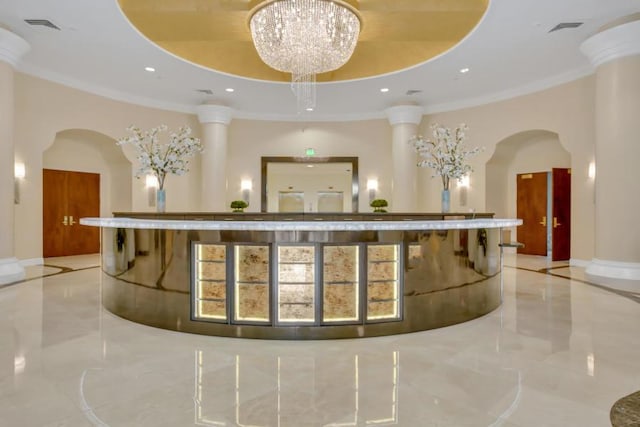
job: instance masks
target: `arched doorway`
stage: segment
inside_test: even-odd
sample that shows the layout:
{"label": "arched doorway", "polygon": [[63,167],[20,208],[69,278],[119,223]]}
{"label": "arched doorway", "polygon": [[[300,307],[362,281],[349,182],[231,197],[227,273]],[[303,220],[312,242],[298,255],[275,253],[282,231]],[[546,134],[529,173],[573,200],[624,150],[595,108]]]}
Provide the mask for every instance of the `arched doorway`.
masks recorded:
{"label": "arched doorway", "polygon": [[[521,217],[525,223],[517,230],[515,238],[526,245],[520,252],[541,255],[551,255],[553,259],[570,259],[570,214],[570,182],[571,154],[562,147],[558,134],[544,130],[530,130],[512,135],[499,142],[493,155],[486,165],[486,207],[488,211],[495,212],[497,217]],[[561,215],[563,220],[557,221]]]}
{"label": "arched doorway", "polygon": [[78,222],[81,216],[108,216],[115,210],[131,210],[131,164],[116,144],[114,139],[98,132],[82,129],[69,129],[57,133],[52,145],[43,152],[43,257],[75,255],[99,252],[99,236],[92,227],[81,226]]}

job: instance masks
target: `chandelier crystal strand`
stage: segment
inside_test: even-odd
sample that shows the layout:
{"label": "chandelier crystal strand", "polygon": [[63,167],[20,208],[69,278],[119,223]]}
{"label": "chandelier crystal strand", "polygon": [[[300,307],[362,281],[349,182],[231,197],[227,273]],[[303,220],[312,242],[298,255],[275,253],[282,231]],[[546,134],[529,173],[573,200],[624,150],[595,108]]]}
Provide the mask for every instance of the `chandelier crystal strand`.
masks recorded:
{"label": "chandelier crystal strand", "polygon": [[355,48],[360,30],[360,20],[356,10],[341,0],[267,0],[253,9],[250,18],[250,26],[255,47],[261,59],[268,65],[276,70],[292,74],[292,88],[298,99],[298,110],[315,108],[315,74],[332,71],[344,65],[350,58]]}

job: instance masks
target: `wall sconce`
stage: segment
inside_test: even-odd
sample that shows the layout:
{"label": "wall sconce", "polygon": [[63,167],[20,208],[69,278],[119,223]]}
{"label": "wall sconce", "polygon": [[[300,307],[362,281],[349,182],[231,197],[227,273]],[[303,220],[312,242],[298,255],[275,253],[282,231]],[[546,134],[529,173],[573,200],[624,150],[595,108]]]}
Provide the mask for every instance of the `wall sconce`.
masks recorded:
{"label": "wall sconce", "polygon": [[250,193],[252,189],[252,181],[249,179],[242,179],[241,184],[242,200],[246,202],[248,204],[250,204]]}
{"label": "wall sconce", "polygon": [[596,167],[595,162],[590,162],[588,168],[588,177],[591,179],[595,179],[596,173]]}
{"label": "wall sconce", "polygon": [[159,184],[156,175],[146,175],[145,182],[147,188],[148,194],[148,207],[152,207],[156,206],[157,190]]}
{"label": "wall sconce", "polygon": [[26,175],[26,171],[24,163],[15,163],[14,166],[14,204],[20,204],[20,181],[24,179]]}
{"label": "wall sconce", "polygon": [[369,195],[369,203],[370,203],[376,198],[376,194],[378,189],[378,180],[376,179],[369,179],[367,182],[367,188]]}
{"label": "wall sconce", "polygon": [[460,206],[466,206],[467,204],[467,195],[468,189],[470,185],[470,177],[467,175],[465,175],[458,179],[458,183],[457,185],[460,191],[459,190],[460,198]]}

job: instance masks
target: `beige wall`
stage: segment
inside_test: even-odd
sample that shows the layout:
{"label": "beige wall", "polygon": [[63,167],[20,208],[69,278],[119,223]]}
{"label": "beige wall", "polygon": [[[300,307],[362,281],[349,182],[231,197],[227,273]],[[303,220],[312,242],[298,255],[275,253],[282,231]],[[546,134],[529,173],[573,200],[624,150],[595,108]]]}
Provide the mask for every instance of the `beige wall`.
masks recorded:
{"label": "beige wall", "polygon": [[[588,178],[588,165],[594,158],[595,76],[589,76],[570,83],[532,94],[492,104],[449,112],[434,114],[424,118],[421,127],[421,132],[426,133],[430,123],[439,122],[452,127],[464,121],[469,127],[469,146],[485,146],[484,151],[472,160],[474,171],[471,176],[471,186],[468,196],[468,207],[482,211],[486,209],[487,180],[485,166],[494,153],[497,143],[525,131],[547,131],[557,134],[561,145],[570,154],[572,173],[572,236],[571,241],[572,259],[588,261],[593,257],[594,245],[594,182]],[[436,207],[440,205],[439,182],[435,179],[431,180],[428,174],[421,173],[419,187],[425,198],[420,207]],[[458,198],[452,193],[452,211],[459,207]]]}
{"label": "beige wall", "polygon": [[[559,141],[571,157],[572,177],[572,258],[590,260],[593,255],[593,184],[587,177],[588,164],[593,160],[594,144],[594,78],[590,76],[555,88],[497,103],[424,117],[420,129],[424,135],[430,123],[438,121],[451,127],[463,121],[469,126],[470,146],[484,146],[486,150],[472,160],[475,171],[472,175],[466,206],[461,206],[458,187],[452,184],[452,210],[486,210],[490,203],[485,190],[492,180],[486,176],[485,164],[493,155],[499,141],[526,131],[546,131],[557,134]],[[22,259],[41,257],[41,174],[43,153],[53,142],[57,133],[69,129],[88,129],[114,139],[125,135],[127,125],[135,124],[145,129],[163,123],[173,128],[187,123],[199,137],[199,125],[195,116],[141,107],[114,101],[21,74],[16,75],[16,157],[27,164],[27,174],[22,204],[16,207],[16,256]],[[225,206],[241,196],[240,181],[248,178],[253,181],[250,211],[259,211],[260,156],[303,156],[305,148],[313,146],[318,156],[359,156],[360,211],[369,212],[366,181],[375,177],[379,183],[378,197],[391,200],[392,161],[391,156],[391,127],[386,119],[353,122],[319,123],[253,121],[235,119],[229,124],[227,175],[228,186]],[[197,157],[192,163],[192,171],[183,177],[171,176],[167,179],[167,210],[200,210],[200,161]],[[430,178],[431,170],[419,169],[417,198],[420,211],[438,211],[440,207],[440,180]],[[133,179],[131,187],[131,210],[149,210],[144,180]],[[131,146],[124,149],[125,156],[135,165],[135,157]],[[509,188],[504,198],[511,198]]]}
{"label": "beige wall", "polygon": [[[42,172],[44,151],[53,144],[58,132],[73,129],[84,129],[94,131],[113,139],[125,136],[127,126],[134,124],[142,128],[149,128],[164,123],[172,129],[187,123],[198,133],[199,127],[196,116],[136,106],[111,100],[23,74],[16,73],[15,84],[15,157],[26,164],[26,175],[21,190],[21,204],[15,207],[15,254],[20,260],[40,258],[42,254]],[[197,210],[200,191],[199,180],[199,160],[193,162],[192,172],[182,177],[172,176],[167,179],[167,202],[169,210]],[[132,179],[132,194],[131,209],[136,210],[148,210],[146,192],[144,180]],[[135,164],[135,155],[131,147],[124,147],[124,155]]]}
{"label": "beige wall", "polygon": [[52,169],[96,173],[100,174],[100,216],[110,216],[113,211],[131,211],[131,194],[132,182],[131,163],[124,155],[113,139],[91,131],[75,130],[69,130],[58,133],[54,142],[43,154],[43,168]]}
{"label": "beige wall", "polygon": [[[259,197],[261,157],[268,156],[304,156],[306,147],[314,147],[317,157],[338,156],[359,157],[359,186],[360,190],[359,211],[369,213],[368,197],[365,193],[367,179],[377,178],[379,182],[378,197],[390,200],[391,171],[391,129],[387,120],[379,120],[337,123],[303,123],[233,120],[230,126],[227,169],[228,181],[227,207],[231,200],[239,198],[241,179],[252,178],[253,188],[252,201]],[[252,203],[247,211],[260,211],[260,203]]]}

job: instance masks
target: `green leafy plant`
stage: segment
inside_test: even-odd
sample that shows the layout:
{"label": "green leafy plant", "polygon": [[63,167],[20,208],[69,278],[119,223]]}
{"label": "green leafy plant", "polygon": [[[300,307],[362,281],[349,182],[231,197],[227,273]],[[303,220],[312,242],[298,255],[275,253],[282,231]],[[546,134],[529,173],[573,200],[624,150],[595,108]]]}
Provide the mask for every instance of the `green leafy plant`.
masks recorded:
{"label": "green leafy plant", "polygon": [[231,202],[230,207],[232,208],[232,212],[244,212],[244,209],[248,207],[248,203],[243,200],[235,200]]}
{"label": "green leafy plant", "polygon": [[388,211],[384,209],[384,208],[388,206],[388,202],[384,199],[373,199],[375,200],[371,201],[370,206],[374,208],[373,212],[381,213],[385,213]]}

